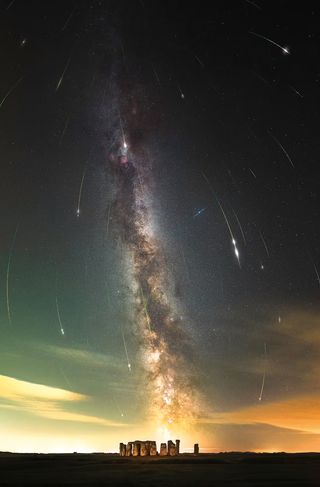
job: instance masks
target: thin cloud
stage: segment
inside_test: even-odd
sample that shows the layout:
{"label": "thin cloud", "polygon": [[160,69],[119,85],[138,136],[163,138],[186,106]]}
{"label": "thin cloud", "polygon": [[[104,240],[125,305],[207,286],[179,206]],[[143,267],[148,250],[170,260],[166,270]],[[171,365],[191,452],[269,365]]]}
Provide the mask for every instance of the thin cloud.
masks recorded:
{"label": "thin cloud", "polygon": [[41,344],[34,344],[34,348],[35,348],[42,353],[51,355],[57,358],[64,359],[71,362],[78,362],[82,365],[90,365],[90,367],[107,367],[115,369],[123,367],[123,363],[115,357],[111,355],[107,355],[100,353],[85,350],[76,348],[56,346],[52,345],[45,344],[39,343]]}
{"label": "thin cloud", "polygon": [[86,401],[90,398],[85,395],[66,390],[16,379],[11,377],[0,375],[0,400],[2,400],[0,407],[4,408],[13,409],[54,420],[65,421],[72,421],[84,423],[92,423],[104,426],[120,427],[127,426],[126,424],[117,422],[103,418],[71,412],[65,409],[66,404],[71,403],[77,404],[82,401]]}

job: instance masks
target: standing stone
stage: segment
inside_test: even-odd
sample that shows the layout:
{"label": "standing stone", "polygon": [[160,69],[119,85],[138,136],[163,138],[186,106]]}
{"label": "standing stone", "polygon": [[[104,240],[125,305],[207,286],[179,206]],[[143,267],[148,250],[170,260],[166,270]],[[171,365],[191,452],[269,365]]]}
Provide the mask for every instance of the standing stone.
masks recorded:
{"label": "standing stone", "polygon": [[174,441],[169,440],[168,443],[168,455],[171,456],[175,456],[176,454],[176,447],[174,443],[172,442]]}
{"label": "standing stone", "polygon": [[126,455],[126,445],[124,443],[120,443],[120,446],[119,451],[121,457],[122,455],[122,457]]}
{"label": "standing stone", "polygon": [[166,443],[161,443],[160,448],[160,456],[166,456],[167,454],[167,447]]}
{"label": "standing stone", "polygon": [[176,439],[176,454],[179,455],[180,453],[180,440],[178,439]]}
{"label": "standing stone", "polygon": [[126,446],[126,456],[128,457],[132,455],[132,444],[130,441]]}
{"label": "standing stone", "polygon": [[141,442],[140,456],[146,456],[148,455],[146,446],[146,442],[142,441],[144,442]]}
{"label": "standing stone", "polygon": [[156,456],[157,454],[157,450],[156,443],[155,441],[151,441],[150,444],[150,456]]}
{"label": "standing stone", "polygon": [[146,449],[146,455],[149,456],[150,456],[151,445],[151,441],[149,440],[148,439],[145,443]]}
{"label": "standing stone", "polygon": [[194,454],[197,455],[199,454],[199,444],[194,444]]}
{"label": "standing stone", "polygon": [[132,455],[135,456],[139,456],[140,454],[140,443],[136,441],[134,441],[133,444]]}

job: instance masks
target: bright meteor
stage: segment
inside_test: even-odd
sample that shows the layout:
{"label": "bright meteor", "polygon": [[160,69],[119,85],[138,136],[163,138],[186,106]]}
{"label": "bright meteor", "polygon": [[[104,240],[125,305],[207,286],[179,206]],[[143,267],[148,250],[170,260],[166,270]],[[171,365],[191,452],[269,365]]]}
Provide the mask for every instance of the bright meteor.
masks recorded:
{"label": "bright meteor", "polygon": [[81,182],[80,185],[78,197],[78,201],[76,213],[77,217],[80,217],[80,211],[81,201],[83,185],[87,168],[87,165],[84,169],[82,176]]}
{"label": "bright meteor", "polygon": [[260,34],[256,33],[252,31],[249,31],[249,33],[255,36],[263,39],[281,49],[282,53],[285,55],[291,54],[288,46],[282,46],[271,39],[264,36]]}
{"label": "bright meteor", "polygon": [[209,187],[211,192],[215,198],[221,211],[228,229],[233,247],[234,254],[237,260],[239,266],[241,269],[240,256],[240,255],[232,229],[230,223],[224,210],[212,187],[210,182],[206,175],[202,172],[201,173],[202,175]]}

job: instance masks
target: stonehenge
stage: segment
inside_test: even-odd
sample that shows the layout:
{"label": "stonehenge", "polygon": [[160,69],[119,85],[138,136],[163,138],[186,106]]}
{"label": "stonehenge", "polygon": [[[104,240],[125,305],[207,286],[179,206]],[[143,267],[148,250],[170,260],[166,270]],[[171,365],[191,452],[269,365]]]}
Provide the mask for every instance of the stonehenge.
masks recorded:
{"label": "stonehenge", "polygon": [[157,450],[156,441],[152,441],[148,440],[147,441],[135,440],[137,441],[129,442],[126,444],[120,442],[119,454],[123,457],[134,456],[132,457],[155,456],[159,455],[162,456],[174,456],[179,455],[180,451],[180,440],[176,440],[176,443],[170,440],[166,443],[161,443],[160,448],[160,454]]}

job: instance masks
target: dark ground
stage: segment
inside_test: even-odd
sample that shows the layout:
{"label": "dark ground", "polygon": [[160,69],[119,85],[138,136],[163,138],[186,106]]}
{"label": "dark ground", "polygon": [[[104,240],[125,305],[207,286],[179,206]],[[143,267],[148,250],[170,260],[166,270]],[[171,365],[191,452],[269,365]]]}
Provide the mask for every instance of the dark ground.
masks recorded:
{"label": "dark ground", "polygon": [[24,486],[46,485],[111,486],[208,486],[320,486],[320,454],[313,453],[303,454],[286,454],[282,453],[272,454],[237,453],[203,454],[196,456],[185,454],[170,458],[121,458],[117,455],[97,453],[96,454],[20,454],[0,453],[0,483],[1,487],[9,485]]}

